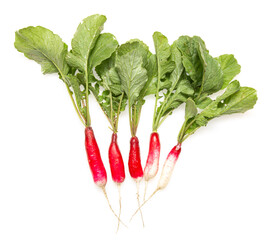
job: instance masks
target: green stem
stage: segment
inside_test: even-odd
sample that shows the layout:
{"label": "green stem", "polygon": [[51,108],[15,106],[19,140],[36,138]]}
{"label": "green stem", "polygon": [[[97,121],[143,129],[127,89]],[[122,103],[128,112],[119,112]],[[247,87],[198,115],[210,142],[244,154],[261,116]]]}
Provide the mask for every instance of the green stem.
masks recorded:
{"label": "green stem", "polygon": [[181,142],[178,143],[180,143],[184,142],[188,137],[196,132],[200,127],[197,128],[193,131],[182,138]]}
{"label": "green stem", "polygon": [[104,114],[112,127],[113,124],[110,119],[109,117],[104,110],[101,105],[99,101],[98,100],[98,95],[95,91],[95,89],[91,86],[89,86],[89,91],[90,89],[93,94],[101,109]]}
{"label": "green stem", "polygon": [[153,118],[153,131],[157,131],[158,126],[154,123],[156,123],[156,112],[158,99],[160,86],[160,66],[158,62],[158,58],[157,60],[157,65],[158,71],[157,82],[156,95],[154,111]]}
{"label": "green stem", "polygon": [[70,90],[68,85],[66,83],[67,90],[71,99],[72,102],[75,110],[79,118],[84,126],[86,126],[86,124],[84,118],[84,117],[80,112],[77,107],[72,95],[72,92]]}
{"label": "green stem", "polygon": [[178,136],[178,142],[181,143],[189,136],[194,133],[198,128],[196,129],[192,132],[188,134],[188,136],[186,136],[186,132],[189,128],[195,121],[196,119],[194,118],[188,125],[186,120],[185,122],[184,122]]}
{"label": "green stem", "polygon": [[112,125],[111,126],[113,130],[114,133],[115,131],[115,124],[113,116],[113,102],[111,90],[109,95],[110,99],[110,117]]}
{"label": "green stem", "polygon": [[133,135],[132,122],[132,109],[131,111],[132,106],[130,106],[130,99],[128,99],[128,103],[129,113],[129,121],[130,129],[132,137],[135,135]]}
{"label": "green stem", "polygon": [[86,87],[85,92],[86,108],[86,113],[87,111],[86,118],[86,125],[87,127],[91,125],[91,121],[89,111],[89,77],[87,69],[86,68],[85,75],[85,79]]}
{"label": "green stem", "polygon": [[136,136],[137,126],[138,126],[137,122],[136,111],[136,105],[133,105],[132,112],[133,112],[132,116],[133,114],[132,124],[133,126],[132,127],[133,131],[132,136]]}
{"label": "green stem", "polygon": [[115,126],[115,133],[117,133],[118,129],[119,116],[120,114],[122,101],[124,96],[124,91],[121,96],[120,101],[118,108],[116,121]]}

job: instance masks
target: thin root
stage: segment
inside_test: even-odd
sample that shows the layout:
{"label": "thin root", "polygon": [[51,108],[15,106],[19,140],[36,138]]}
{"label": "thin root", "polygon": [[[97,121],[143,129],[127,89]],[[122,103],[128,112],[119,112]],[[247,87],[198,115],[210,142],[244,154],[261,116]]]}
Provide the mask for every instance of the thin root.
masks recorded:
{"label": "thin root", "polygon": [[145,202],[146,193],[147,191],[148,181],[145,180],[145,186],[144,193],[143,202]]}
{"label": "thin root", "polygon": [[114,215],[118,220],[120,222],[126,227],[127,227],[127,225],[123,223],[121,219],[119,217],[114,211],[110,203],[106,192],[105,187],[102,187],[102,189],[108,204],[110,209]]}
{"label": "thin root", "polygon": [[140,182],[138,181],[136,182],[137,190],[137,195],[138,209],[140,212],[142,223],[144,228],[144,225],[145,227],[144,222],[143,215],[141,209],[140,205],[141,207],[139,196],[139,186]]}
{"label": "thin root", "polygon": [[146,201],[145,200],[141,206],[139,206],[139,207],[134,213],[131,217],[130,220],[130,222],[137,213],[139,210],[141,213],[141,208],[152,198],[155,194],[156,193],[161,189],[157,188],[150,196]]}
{"label": "thin root", "polygon": [[121,209],[121,193],[120,189],[121,191],[120,186],[122,185],[118,184],[119,199],[119,213],[118,218],[119,216],[118,221],[117,232],[118,232],[120,224]]}

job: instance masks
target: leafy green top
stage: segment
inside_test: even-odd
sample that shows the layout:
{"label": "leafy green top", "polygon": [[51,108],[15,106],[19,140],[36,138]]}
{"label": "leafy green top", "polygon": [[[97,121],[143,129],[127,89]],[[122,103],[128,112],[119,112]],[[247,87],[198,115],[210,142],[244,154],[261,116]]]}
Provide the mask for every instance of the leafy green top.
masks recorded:
{"label": "leafy green top", "polygon": [[197,107],[194,101],[189,98],[186,102],[185,119],[184,123],[180,131],[178,138],[178,142],[181,143],[198,129],[202,126],[206,126],[209,121],[217,117],[228,114],[239,113],[243,113],[250,109],[252,109],[256,103],[257,97],[256,90],[252,88],[248,87],[240,87],[239,82],[235,80],[228,85],[224,93],[213,100],[201,111],[197,114]]}
{"label": "leafy green top", "polygon": [[155,75],[154,70],[154,63],[155,59],[145,44],[139,40],[133,39],[122,45],[118,48],[116,56],[115,63],[116,70],[120,79],[121,85],[123,90],[127,97],[128,107],[129,111],[130,127],[132,136],[135,136],[139,122],[140,115],[142,107],[144,103],[144,97],[152,92],[147,89],[154,84],[154,79]]}
{"label": "leafy green top", "polygon": [[[214,59],[209,53],[202,38],[196,36],[192,37],[186,36],[180,36],[170,47],[168,44],[167,38],[160,33],[154,33],[154,40],[157,58],[165,65],[168,63],[168,72],[162,76],[158,78],[157,85],[156,100],[163,98],[158,107],[155,103],[155,108],[153,122],[153,131],[157,131],[158,128],[171,112],[189,99],[190,98],[199,109],[202,109],[209,105],[212,101],[209,95],[217,92],[222,89],[226,88],[230,82],[240,71],[240,67],[233,55],[224,54]],[[159,91],[166,88],[166,92],[163,96],[159,96]],[[161,82],[160,78],[164,78],[162,82],[166,83],[163,88],[158,84]],[[158,73],[161,68],[161,64],[157,63]],[[174,68],[169,66],[174,62]]]}
{"label": "leafy green top", "polygon": [[[85,126],[90,126],[89,102],[88,100],[89,90],[93,89],[90,83],[93,69],[111,56],[118,46],[118,42],[112,34],[100,34],[107,17],[96,14],[86,18],[80,23],[72,40],[72,50],[68,53],[68,46],[62,41],[60,37],[49,30],[40,26],[34,27],[27,27],[16,32],[15,41],[15,46],[18,51],[23,52],[26,57],[35,61],[41,65],[43,74],[52,73],[58,73],[60,77],[65,83],[76,111],[82,122]],[[83,84],[84,90],[80,88]]]}

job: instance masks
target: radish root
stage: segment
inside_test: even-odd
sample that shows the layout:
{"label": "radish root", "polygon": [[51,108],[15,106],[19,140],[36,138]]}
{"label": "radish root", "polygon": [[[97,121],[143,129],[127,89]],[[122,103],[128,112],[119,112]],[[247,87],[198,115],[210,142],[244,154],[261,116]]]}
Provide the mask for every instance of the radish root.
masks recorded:
{"label": "radish root", "polygon": [[147,200],[143,202],[143,204],[139,206],[139,207],[134,213],[131,217],[130,220],[130,222],[137,213],[139,210],[141,213],[141,208],[156,194],[160,189],[161,188],[157,188],[150,196]]}
{"label": "radish root", "polygon": [[108,204],[110,209],[114,215],[118,220],[120,222],[126,227],[127,227],[127,225],[123,223],[121,219],[119,217],[114,211],[112,207],[108,198],[107,193],[104,187],[102,187],[102,189]]}
{"label": "radish root", "polygon": [[142,223],[144,228],[144,225],[145,227],[144,222],[143,215],[141,209],[140,205],[141,207],[139,196],[139,186],[140,182],[138,181],[136,181],[137,191],[137,197],[138,205],[138,209],[140,212]]}
{"label": "radish root", "polygon": [[121,187],[120,189],[121,185],[119,183],[118,185],[119,199],[119,210],[118,221],[117,232],[118,232],[120,224],[121,209]]}
{"label": "radish root", "polygon": [[144,193],[143,202],[145,202],[146,195],[148,183],[149,182],[145,180],[145,186]]}

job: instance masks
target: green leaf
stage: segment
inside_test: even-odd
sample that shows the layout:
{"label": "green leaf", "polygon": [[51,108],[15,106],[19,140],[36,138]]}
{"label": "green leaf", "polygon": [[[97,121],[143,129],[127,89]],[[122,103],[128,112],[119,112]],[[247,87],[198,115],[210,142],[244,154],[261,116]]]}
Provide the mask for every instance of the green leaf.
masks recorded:
{"label": "green leaf", "polygon": [[181,36],[177,41],[177,45],[182,55],[182,62],[184,66],[186,73],[191,79],[193,82],[193,87],[195,88],[196,94],[195,98],[198,98],[205,93],[210,94],[214,93],[221,89],[224,81],[223,74],[221,67],[217,60],[210,56],[205,44],[201,38],[196,36],[192,37],[185,36]]}
{"label": "green leaf", "polygon": [[40,26],[34,27],[33,26],[21,29],[15,33],[15,47],[18,51],[23,53],[28,58],[35,61],[40,64],[43,74],[54,73],[59,73],[65,82],[65,75],[69,72],[69,68],[65,60],[65,57],[68,51],[67,45],[65,44],[59,36],[55,34],[51,31],[45,28]]}
{"label": "green leaf", "polygon": [[243,113],[253,108],[257,101],[257,97],[256,90],[252,88],[248,87],[240,87],[239,82],[237,81],[232,81],[228,86],[226,90],[222,95],[218,97],[213,101],[200,113],[195,117],[194,124],[187,129],[186,134],[193,132],[200,127],[205,125],[211,120],[217,117],[228,114],[239,113]]}
{"label": "green leaf", "polygon": [[[141,91],[148,80],[147,70],[143,67],[144,63],[144,57],[147,57],[142,50],[141,46],[136,42],[132,42],[134,43],[129,43],[119,46],[118,53],[116,57],[116,69],[121,80],[121,85],[129,100],[129,105],[132,106],[138,99]],[[127,47],[130,47],[128,51]]]}
{"label": "green leaf", "polygon": [[170,60],[171,51],[170,46],[168,43],[168,39],[162,34],[160,32],[156,32],[153,34],[153,38],[155,49],[157,61],[157,65],[159,77],[160,78],[159,81],[164,78],[166,73],[172,72],[175,67],[175,62]]}
{"label": "green leaf", "polygon": [[219,63],[223,72],[224,83],[223,84],[222,89],[226,88],[230,82],[230,81],[234,79],[234,77],[240,73],[241,67],[238,63],[233,54],[225,54],[223,55],[222,55],[215,59],[219,62]]}
{"label": "green leaf", "polygon": [[196,105],[199,109],[203,109],[207,107],[213,100],[209,97],[207,97],[207,94],[203,94],[205,95],[201,97],[197,100],[196,101]]}
{"label": "green leaf", "polygon": [[182,62],[182,56],[179,50],[177,44],[178,46],[178,41],[175,41],[171,46],[171,60],[175,62],[175,68],[171,74],[170,75],[169,80],[171,84],[171,87],[174,89],[180,79],[183,72],[184,72],[184,68]]}
{"label": "green leaf", "polygon": [[182,55],[182,63],[185,69],[187,74],[188,74],[195,84],[193,85],[200,86],[201,84],[203,72],[203,68],[202,63],[199,56],[199,44],[206,52],[204,42],[199,37],[195,36],[191,38],[192,37],[186,36],[181,36],[177,41],[177,46],[180,51]]}
{"label": "green leaf", "polygon": [[92,52],[90,56],[89,63],[90,61],[90,68],[96,67],[97,66],[102,63],[105,59],[107,59],[114,53],[118,46],[118,42],[115,37],[115,36],[109,33],[103,33],[105,34],[100,34],[100,35]]}
{"label": "green leaf", "polygon": [[116,70],[115,63],[115,54],[112,55],[112,56],[104,61],[99,65],[96,67],[96,71],[99,76],[101,79],[100,84],[107,90],[111,91],[113,94],[114,95],[119,95],[123,92],[122,91],[121,81]]}
{"label": "green leaf", "polygon": [[98,38],[100,34],[103,29],[103,26],[106,20],[106,16],[96,14],[88,17],[83,20],[79,25],[76,31],[71,43],[72,47],[72,51],[67,55],[67,62],[72,66],[77,68],[83,72],[90,72],[91,70],[92,64],[89,64],[89,61],[91,53],[94,48]]}
{"label": "green leaf", "polygon": [[195,117],[198,112],[197,108],[194,101],[190,98],[189,97],[186,101],[185,116],[185,122],[186,122],[190,119],[194,117]]}
{"label": "green leaf", "polygon": [[210,94],[214,93],[221,89],[223,84],[224,79],[223,78],[223,73],[221,68],[220,65],[217,60],[210,56],[207,50],[200,44],[199,45],[198,50],[199,56],[203,66],[202,84],[201,85],[199,94],[204,92]]}

